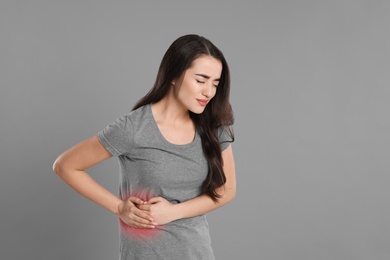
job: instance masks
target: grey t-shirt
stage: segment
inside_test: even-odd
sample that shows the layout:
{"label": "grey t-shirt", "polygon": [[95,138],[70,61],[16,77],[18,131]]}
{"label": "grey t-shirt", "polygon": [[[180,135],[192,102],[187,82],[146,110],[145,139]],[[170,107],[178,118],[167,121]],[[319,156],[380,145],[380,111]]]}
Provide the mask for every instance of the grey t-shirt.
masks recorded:
{"label": "grey t-shirt", "polygon": [[[202,182],[206,179],[208,171],[208,163],[203,153],[200,136],[196,133],[194,140],[190,144],[178,145],[168,142],[161,133],[153,117],[150,104],[149,104],[120,117],[114,122],[110,124],[98,133],[98,138],[106,149],[114,156],[118,156],[120,168],[120,179],[119,196],[123,199],[133,196],[146,200],[158,196],[163,197],[172,203],[180,203],[201,195]],[[154,229],[140,229],[130,227],[120,221],[120,260],[139,259],[159,259],[182,260],[215,259],[211,246],[208,224],[205,215],[177,220],[165,225],[158,226]],[[231,141],[228,135],[219,129],[219,137],[222,150],[226,149]]]}

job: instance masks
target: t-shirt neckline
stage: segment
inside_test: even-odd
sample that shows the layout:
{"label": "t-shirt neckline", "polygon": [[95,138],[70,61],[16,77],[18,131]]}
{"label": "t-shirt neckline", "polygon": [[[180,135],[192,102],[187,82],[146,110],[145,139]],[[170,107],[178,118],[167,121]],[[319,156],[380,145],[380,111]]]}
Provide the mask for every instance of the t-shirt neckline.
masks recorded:
{"label": "t-shirt neckline", "polygon": [[198,138],[198,133],[196,129],[195,134],[195,136],[192,142],[184,144],[175,144],[169,141],[164,137],[159,128],[152,112],[152,105],[150,102],[147,106],[147,111],[150,118],[152,122],[152,125],[160,140],[161,140],[165,143],[171,146],[178,147],[183,147],[183,148],[192,146],[197,142]]}

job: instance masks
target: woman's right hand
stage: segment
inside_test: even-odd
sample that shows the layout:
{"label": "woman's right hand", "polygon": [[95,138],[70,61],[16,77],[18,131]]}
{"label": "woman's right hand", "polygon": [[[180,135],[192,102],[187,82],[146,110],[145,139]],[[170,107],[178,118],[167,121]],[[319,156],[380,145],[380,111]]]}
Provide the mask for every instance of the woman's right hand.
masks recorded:
{"label": "woman's right hand", "polygon": [[154,228],[156,225],[151,215],[144,211],[138,208],[137,209],[137,205],[142,205],[146,203],[140,199],[134,196],[130,197],[126,200],[119,204],[118,209],[118,215],[121,220],[126,224],[132,227],[141,228]]}

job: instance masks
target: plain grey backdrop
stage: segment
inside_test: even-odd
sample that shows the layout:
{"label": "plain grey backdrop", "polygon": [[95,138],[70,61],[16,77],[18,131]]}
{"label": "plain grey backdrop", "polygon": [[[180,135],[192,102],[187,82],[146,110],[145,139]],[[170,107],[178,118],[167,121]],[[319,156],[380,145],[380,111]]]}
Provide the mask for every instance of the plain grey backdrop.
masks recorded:
{"label": "plain grey backdrop", "polygon": [[[0,5],[0,172],[0,255],[0,259],[118,259],[118,222],[115,216],[79,195],[63,183],[52,171],[52,163],[61,152],[93,135],[127,111],[152,87],[161,58],[169,46],[179,36],[190,33],[200,34],[210,39],[223,51],[231,67],[232,81],[231,101],[235,112],[236,141],[233,146],[236,160],[238,191],[236,199],[229,205],[208,215],[216,259],[265,259],[269,260],[304,259],[327,260],[332,259],[375,260],[390,259],[389,159],[390,151],[390,90],[389,86],[390,52],[390,1],[384,1],[187,1],[57,1],[53,0],[21,1],[1,0]],[[110,159],[88,171],[98,182],[117,194],[118,166],[116,159]]]}

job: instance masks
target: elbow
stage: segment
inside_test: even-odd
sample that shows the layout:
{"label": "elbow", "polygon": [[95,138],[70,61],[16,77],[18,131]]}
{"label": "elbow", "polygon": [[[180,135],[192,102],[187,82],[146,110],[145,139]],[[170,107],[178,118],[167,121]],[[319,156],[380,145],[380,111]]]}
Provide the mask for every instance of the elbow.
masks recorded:
{"label": "elbow", "polygon": [[228,197],[228,203],[232,202],[236,197],[236,190],[235,189],[231,191]]}
{"label": "elbow", "polygon": [[231,202],[235,199],[236,195],[236,189],[233,189],[225,187],[224,193],[219,195],[221,195],[220,201],[221,199],[222,203],[223,204],[227,204]]}
{"label": "elbow", "polygon": [[60,167],[61,169],[60,164],[58,161],[58,158],[53,164],[52,169],[55,174],[59,175],[60,173]]}
{"label": "elbow", "polygon": [[235,181],[234,183],[230,184],[232,185],[226,186],[226,193],[228,201],[228,203],[232,202],[236,197],[236,186]]}
{"label": "elbow", "polygon": [[60,158],[61,157],[57,158],[53,164],[52,169],[55,174],[59,176],[60,176],[63,171],[63,163]]}

